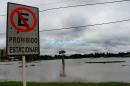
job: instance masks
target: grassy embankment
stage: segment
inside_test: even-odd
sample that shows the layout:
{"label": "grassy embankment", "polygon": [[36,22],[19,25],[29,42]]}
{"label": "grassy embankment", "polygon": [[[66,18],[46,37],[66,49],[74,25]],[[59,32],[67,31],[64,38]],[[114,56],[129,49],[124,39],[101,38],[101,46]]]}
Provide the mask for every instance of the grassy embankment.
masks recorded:
{"label": "grassy embankment", "polygon": [[[117,83],[113,82],[105,83],[40,83],[30,82],[26,85],[29,86],[130,86],[130,83]],[[0,86],[22,86],[22,83],[20,82],[0,82]]]}

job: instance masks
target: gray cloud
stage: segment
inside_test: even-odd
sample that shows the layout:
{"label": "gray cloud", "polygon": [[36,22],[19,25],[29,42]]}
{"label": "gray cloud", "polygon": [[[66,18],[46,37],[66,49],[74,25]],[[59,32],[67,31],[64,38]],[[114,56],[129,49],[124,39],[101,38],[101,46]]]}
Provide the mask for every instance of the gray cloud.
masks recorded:
{"label": "gray cloud", "polygon": [[[105,25],[92,27],[76,28],[65,30],[55,31],[45,32],[43,31],[49,29],[54,29],[66,27],[78,26],[94,24],[99,23],[114,21],[126,19],[130,18],[130,2],[121,2],[123,3],[108,4],[104,5],[100,5],[81,7],[54,10],[40,13],[40,30],[43,30],[40,34],[40,42],[41,54],[56,54],[59,49],[65,49],[67,52],[67,54],[77,53],[81,53],[102,52],[114,52],[129,51],[130,47],[130,41],[129,37],[130,31],[130,22],[126,22],[114,24]],[[8,1],[23,4],[34,6],[38,6],[41,10],[49,8],[65,6],[83,4],[89,3],[104,2],[105,1],[104,0],[74,0],[66,2],[61,3],[61,1],[57,0],[51,1],[47,0],[43,1],[39,0],[33,0],[29,1],[23,0],[16,1],[18,0],[6,0],[4,1],[0,1],[0,8],[1,6],[0,14],[6,13],[6,5]],[[0,28],[0,32],[6,32],[6,17],[1,17],[0,15],[0,23],[1,21]],[[5,35],[0,35],[0,48],[4,48],[5,46]],[[106,3],[106,1],[111,1],[109,0],[105,0]],[[85,30],[80,30],[80,29],[84,29]]]}

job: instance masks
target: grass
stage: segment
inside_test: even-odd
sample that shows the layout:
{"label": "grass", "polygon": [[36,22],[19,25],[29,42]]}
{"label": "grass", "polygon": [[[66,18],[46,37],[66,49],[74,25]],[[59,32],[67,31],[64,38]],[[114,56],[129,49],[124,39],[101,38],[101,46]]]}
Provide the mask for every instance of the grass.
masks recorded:
{"label": "grass", "polygon": [[[31,82],[27,83],[27,86],[130,86],[130,83],[119,83],[115,82],[101,83],[59,83],[61,82],[57,83],[40,83]],[[22,86],[22,82],[0,82],[0,86]]]}

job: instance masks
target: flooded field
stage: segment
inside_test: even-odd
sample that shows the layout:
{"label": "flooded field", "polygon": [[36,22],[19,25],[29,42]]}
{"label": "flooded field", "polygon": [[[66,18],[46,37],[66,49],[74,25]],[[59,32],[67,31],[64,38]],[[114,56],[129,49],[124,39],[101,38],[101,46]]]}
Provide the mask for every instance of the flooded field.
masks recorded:
{"label": "flooded field", "polygon": [[[62,69],[61,60],[40,61],[38,61],[31,63],[27,63],[27,79],[28,81],[47,82],[61,82],[59,81],[66,82],[111,82],[109,81],[118,82],[130,82],[130,58],[96,58],[94,59],[85,58],[81,59],[69,59],[65,60],[66,62],[65,71],[66,69],[66,77],[64,78],[60,77]],[[21,66],[21,62],[0,62],[0,81],[6,81],[4,80],[13,81],[21,81],[21,77],[22,71]]]}

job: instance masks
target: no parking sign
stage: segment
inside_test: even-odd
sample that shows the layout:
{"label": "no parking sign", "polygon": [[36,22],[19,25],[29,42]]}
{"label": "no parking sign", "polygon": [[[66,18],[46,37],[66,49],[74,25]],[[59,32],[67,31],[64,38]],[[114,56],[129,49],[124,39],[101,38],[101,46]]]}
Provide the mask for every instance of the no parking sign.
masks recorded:
{"label": "no parking sign", "polygon": [[8,3],[7,12],[7,43],[6,41],[7,45],[7,54],[10,55],[38,55],[40,53],[39,42],[39,9],[35,7],[29,6],[18,4],[12,3]]}

